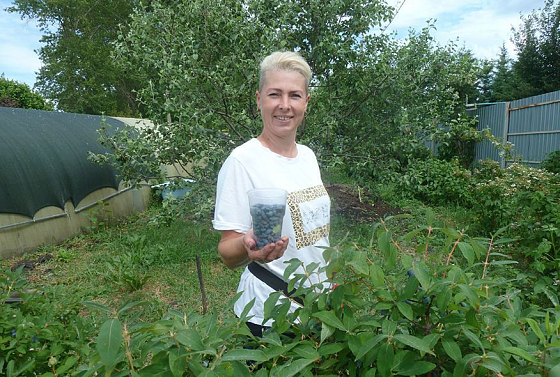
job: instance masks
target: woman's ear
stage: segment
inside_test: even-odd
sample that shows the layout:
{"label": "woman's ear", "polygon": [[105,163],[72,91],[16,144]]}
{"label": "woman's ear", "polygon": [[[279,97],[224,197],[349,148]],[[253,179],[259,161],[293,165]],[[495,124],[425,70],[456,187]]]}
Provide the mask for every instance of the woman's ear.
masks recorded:
{"label": "woman's ear", "polygon": [[257,109],[259,110],[261,109],[260,98],[260,94],[258,90],[257,89],[256,93]]}

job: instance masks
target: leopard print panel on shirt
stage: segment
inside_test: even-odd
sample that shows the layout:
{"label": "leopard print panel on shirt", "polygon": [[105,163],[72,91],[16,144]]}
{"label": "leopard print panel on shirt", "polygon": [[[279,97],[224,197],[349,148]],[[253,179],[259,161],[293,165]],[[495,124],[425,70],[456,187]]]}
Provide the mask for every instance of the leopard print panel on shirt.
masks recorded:
{"label": "leopard print panel on shirt", "polygon": [[323,185],[316,186],[293,192],[288,195],[287,202],[289,207],[295,234],[296,247],[298,250],[314,244],[321,239],[329,236],[330,226],[330,221],[307,232],[305,230],[305,224],[314,224],[322,220],[324,221],[329,219],[330,201],[312,210],[304,211],[300,205],[302,203],[309,202],[324,196],[328,197],[328,193]]}

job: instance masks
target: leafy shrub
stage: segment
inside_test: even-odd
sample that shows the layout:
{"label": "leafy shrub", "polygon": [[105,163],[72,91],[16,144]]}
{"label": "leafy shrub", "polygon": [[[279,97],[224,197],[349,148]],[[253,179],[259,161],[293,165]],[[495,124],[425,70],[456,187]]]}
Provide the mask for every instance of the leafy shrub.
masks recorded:
{"label": "leafy shrub", "polygon": [[[88,340],[94,329],[88,322],[77,315],[82,306],[79,302],[71,299],[64,299],[57,290],[49,290],[42,293],[28,291],[26,280],[21,275],[22,267],[13,272],[8,269],[3,269],[0,274],[0,374],[7,376],[34,376],[38,375],[49,376],[65,375],[76,368],[78,364],[85,361],[89,353]],[[11,299],[15,293],[23,300],[18,303],[9,304],[5,301]]]}
{"label": "leafy shrub", "polygon": [[548,271],[558,271],[559,264],[560,236],[560,180],[558,175],[539,169],[529,167],[519,164],[513,164],[506,169],[496,174],[490,174],[474,175],[474,190],[477,199],[473,204],[473,210],[475,214],[476,231],[489,233],[501,227],[508,226],[510,236],[518,238],[521,251],[529,262],[529,267],[541,272]]}
{"label": "leafy shrub", "polygon": [[471,165],[475,155],[475,143],[483,141],[486,132],[477,130],[477,119],[461,113],[459,113],[455,119],[452,119],[444,125],[440,125],[433,134],[433,140],[438,143],[437,156],[441,159],[450,161],[455,159],[464,167]]}
{"label": "leafy shrub", "polygon": [[464,168],[455,160],[449,161],[445,161],[434,158],[430,158],[425,160],[417,160],[409,164],[407,169],[397,180],[397,188],[403,195],[416,198],[425,202],[439,205],[448,203],[459,204],[465,204],[470,202],[470,181],[471,175],[469,171]]}
{"label": "leafy shrub", "polygon": [[[82,374],[148,375],[247,376],[302,376],[325,375],[389,376],[434,375],[448,376],[521,375],[551,375],[560,372],[560,318],[557,286],[548,287],[549,309],[536,307],[525,301],[512,280],[503,275],[503,266],[516,263],[501,251],[513,240],[501,239],[498,233],[487,239],[471,238],[461,231],[423,226],[402,237],[396,237],[382,221],[374,227],[370,244],[363,247],[351,243],[325,250],[325,256],[330,262],[325,271],[335,284],[325,291],[320,284],[307,288],[298,288],[296,294],[303,294],[305,305],[290,313],[291,301],[276,293],[265,303],[265,316],[275,320],[272,330],[266,332],[262,338],[253,338],[244,324],[246,317],[220,319],[217,313],[209,316],[172,311],[160,321],[129,326],[118,318],[127,309],[126,305],[102,326],[88,365],[81,365]],[[296,274],[289,284],[294,288],[320,270],[310,265],[303,274]],[[286,270],[286,277],[295,271],[301,263],[294,258]],[[446,247],[432,247],[430,242],[437,239]]]}
{"label": "leafy shrub", "polygon": [[560,150],[556,150],[548,154],[545,159],[541,164],[541,167],[552,173],[555,173],[560,174]]}
{"label": "leafy shrub", "polygon": [[492,180],[498,177],[502,177],[505,171],[500,167],[499,162],[487,159],[489,160],[479,160],[473,169],[473,173],[472,177],[474,182],[484,182]]}
{"label": "leafy shrub", "polygon": [[7,79],[1,73],[0,78],[0,106],[5,107],[10,107],[30,109],[53,111],[54,107],[52,103],[48,102],[39,94],[33,91],[27,84]]}

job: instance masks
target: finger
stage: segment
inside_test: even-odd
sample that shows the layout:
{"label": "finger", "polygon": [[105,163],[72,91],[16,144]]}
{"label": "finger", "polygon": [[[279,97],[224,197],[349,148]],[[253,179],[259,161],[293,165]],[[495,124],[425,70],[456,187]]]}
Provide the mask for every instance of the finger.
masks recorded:
{"label": "finger", "polygon": [[244,236],[243,241],[244,244],[248,251],[249,250],[255,250],[257,249],[257,245],[256,242],[254,238],[253,231],[251,228]]}
{"label": "finger", "polygon": [[267,245],[261,249],[257,249],[257,247],[253,248],[255,249],[248,250],[248,255],[250,259],[256,261],[265,263],[267,262],[267,258],[274,249],[274,246],[270,246],[275,244],[270,244],[268,245]]}
{"label": "finger", "polygon": [[276,260],[282,257],[283,256],[286,249],[285,247],[281,246],[276,246],[266,257],[267,260],[270,261]]}

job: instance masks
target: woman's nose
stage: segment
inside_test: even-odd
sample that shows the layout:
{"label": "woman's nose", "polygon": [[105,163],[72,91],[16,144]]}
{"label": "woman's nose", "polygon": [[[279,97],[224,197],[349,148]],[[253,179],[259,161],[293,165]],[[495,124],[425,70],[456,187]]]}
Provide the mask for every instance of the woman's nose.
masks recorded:
{"label": "woman's nose", "polygon": [[289,109],[290,105],[289,98],[288,96],[282,96],[280,103],[280,108],[285,109]]}

